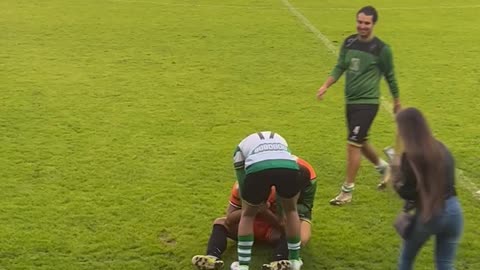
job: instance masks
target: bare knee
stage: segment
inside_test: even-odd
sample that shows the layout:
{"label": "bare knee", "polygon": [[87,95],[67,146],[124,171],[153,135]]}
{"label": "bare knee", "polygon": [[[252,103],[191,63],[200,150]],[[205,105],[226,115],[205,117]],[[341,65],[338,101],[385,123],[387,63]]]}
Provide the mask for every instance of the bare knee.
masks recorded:
{"label": "bare knee", "polygon": [[218,225],[223,226],[227,232],[231,234],[235,232],[236,231],[236,227],[228,224],[228,219],[227,221],[226,217],[220,217],[222,218],[218,218],[213,222],[213,226]]}
{"label": "bare knee", "polygon": [[301,222],[300,237],[301,241],[301,245],[302,247],[306,246],[309,241],[311,237],[311,223],[308,221],[302,220]]}
{"label": "bare knee", "polygon": [[218,218],[214,220],[213,225],[221,225],[225,226],[226,217],[220,217],[222,218]]}
{"label": "bare knee", "polygon": [[310,239],[310,236],[304,237],[302,235],[301,240],[301,247],[304,248],[308,243]]}

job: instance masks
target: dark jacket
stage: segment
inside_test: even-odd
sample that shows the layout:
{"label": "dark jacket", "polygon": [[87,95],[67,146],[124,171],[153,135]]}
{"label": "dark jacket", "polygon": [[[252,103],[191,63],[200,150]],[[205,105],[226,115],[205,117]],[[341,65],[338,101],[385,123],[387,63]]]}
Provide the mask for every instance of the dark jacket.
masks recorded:
{"label": "dark jacket", "polygon": [[[413,169],[410,165],[407,158],[407,154],[404,153],[401,158],[400,166],[392,166],[392,175],[393,179],[394,187],[399,196],[405,200],[410,202],[410,208],[418,199],[417,184],[417,180]],[[446,187],[445,194],[445,199],[446,199],[452,196],[456,196],[455,183],[455,162],[453,157],[451,153],[446,146],[439,142],[441,147],[444,152],[444,159],[447,177]]]}

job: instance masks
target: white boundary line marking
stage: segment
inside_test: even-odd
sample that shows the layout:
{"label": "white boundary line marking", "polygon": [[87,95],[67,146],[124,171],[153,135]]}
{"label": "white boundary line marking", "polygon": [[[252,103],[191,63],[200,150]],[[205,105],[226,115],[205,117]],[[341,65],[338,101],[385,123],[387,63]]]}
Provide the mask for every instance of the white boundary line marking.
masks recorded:
{"label": "white boundary line marking", "polygon": [[[276,10],[280,11],[285,8],[273,8],[269,6],[260,6],[242,5],[228,4],[224,5],[212,4],[197,4],[175,3],[165,3],[153,1],[143,0],[107,0],[107,1],[120,3],[135,4],[148,4],[166,6],[170,6],[189,7],[194,8],[198,7],[213,8],[238,8],[243,9],[266,10]],[[376,8],[379,10],[421,10],[444,9],[465,9],[480,8],[480,5],[460,5],[458,6],[430,6],[408,7],[383,7]],[[351,11],[356,11],[356,8],[340,7],[303,7],[300,9],[307,10],[313,10],[326,11],[330,10]]]}
{"label": "white boundary line marking", "polygon": [[292,14],[298,19],[321,41],[334,56],[338,56],[338,50],[336,46],[322,33],[304,16],[292,5],[290,3],[288,0],[282,0],[283,3]]}
{"label": "white boundary line marking", "polygon": [[[308,28],[327,48],[334,56],[337,56],[338,50],[336,46],[320,31],[301,13],[287,0],[282,0],[283,3],[294,16],[304,24],[304,26]],[[465,187],[471,191],[475,198],[480,199],[480,190],[476,185],[470,178],[466,176],[463,170],[457,168],[456,171],[458,176],[462,179],[462,183]],[[393,106],[387,99],[382,96],[381,99],[381,103],[384,109],[393,116]]]}
{"label": "white boundary line marking", "polygon": [[465,172],[462,170],[457,168],[456,171],[457,174],[460,179],[462,179],[462,185],[466,187],[467,189],[471,190],[472,193],[475,198],[480,200],[480,190],[476,184],[474,183],[472,179],[465,175]]}

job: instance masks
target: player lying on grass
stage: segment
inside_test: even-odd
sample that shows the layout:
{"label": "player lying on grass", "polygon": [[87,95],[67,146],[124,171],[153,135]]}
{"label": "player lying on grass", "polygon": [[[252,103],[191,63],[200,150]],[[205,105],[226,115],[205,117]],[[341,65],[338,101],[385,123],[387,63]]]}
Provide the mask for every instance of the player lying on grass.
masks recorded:
{"label": "player lying on grass", "polygon": [[[209,241],[206,255],[197,255],[192,258],[192,263],[198,270],[207,269],[220,269],[224,264],[221,257],[227,246],[227,237],[236,241],[237,232],[241,211],[241,200],[239,192],[238,183],[235,183],[232,189],[226,217],[217,218],[214,222]],[[280,207],[277,207],[275,189],[272,187],[266,206],[256,218],[254,224],[254,237],[256,242],[266,243],[272,245],[274,250],[271,263],[263,265],[263,269],[275,270],[280,269],[287,269],[289,265],[288,256],[288,247],[286,238],[284,232],[284,221],[275,214],[282,211]],[[297,158],[297,162],[300,168],[301,178],[303,182],[297,205],[297,209],[301,223],[300,237],[302,246],[307,244],[311,236],[311,222],[313,203],[316,190],[316,175],[311,165],[302,159]]]}

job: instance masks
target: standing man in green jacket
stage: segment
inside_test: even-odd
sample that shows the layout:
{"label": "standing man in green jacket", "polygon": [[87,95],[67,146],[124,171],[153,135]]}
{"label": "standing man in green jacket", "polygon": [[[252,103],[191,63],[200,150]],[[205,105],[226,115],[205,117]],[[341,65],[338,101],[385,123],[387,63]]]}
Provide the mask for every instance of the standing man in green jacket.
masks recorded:
{"label": "standing man in green jacket", "polygon": [[[394,72],[392,52],[388,45],[374,35],[373,30],[378,18],[377,12],[373,6],[367,6],[360,9],[356,14],[357,28],[357,33],[346,38],[343,44],[338,58],[338,62],[330,75],[318,91],[317,98],[321,100],[329,87],[335,83],[345,71],[346,77],[345,89],[346,109],[346,117],[348,129],[347,148],[347,161],[346,178],[339,194],[329,202],[333,205],[342,205],[351,201],[357,172],[360,166],[362,154],[373,164],[378,172],[383,176],[387,173],[388,163],[379,157],[367,139],[369,129],[378,111],[380,94],[379,87],[381,78],[385,77],[393,99],[394,114],[400,109],[399,92]],[[381,183],[378,187],[384,187]]]}

